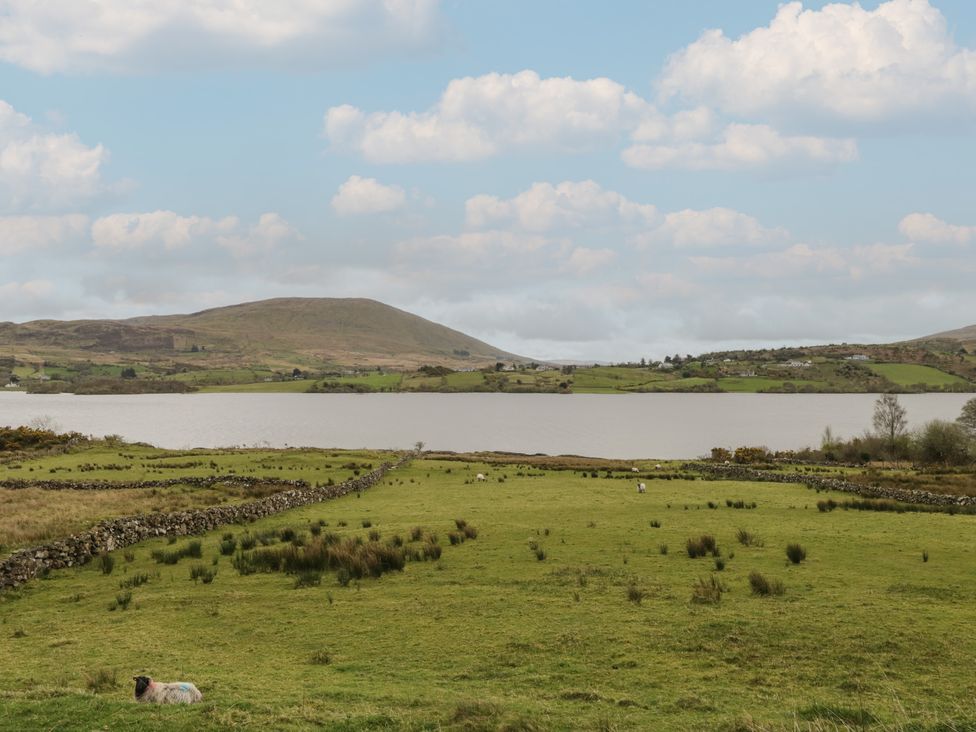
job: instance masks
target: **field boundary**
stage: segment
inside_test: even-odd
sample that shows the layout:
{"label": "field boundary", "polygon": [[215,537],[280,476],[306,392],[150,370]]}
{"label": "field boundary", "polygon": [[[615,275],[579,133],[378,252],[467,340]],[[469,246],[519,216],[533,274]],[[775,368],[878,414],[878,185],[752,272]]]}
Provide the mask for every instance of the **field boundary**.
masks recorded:
{"label": "field boundary", "polygon": [[968,496],[956,496],[915,489],[907,489],[858,484],[841,479],[807,475],[799,473],[780,473],[758,470],[739,465],[717,465],[702,463],[689,463],[682,465],[683,469],[693,470],[715,479],[804,484],[814,489],[844,492],[871,498],[887,499],[906,503],[942,506],[976,506],[976,497]]}
{"label": "field boundary", "polygon": [[[389,470],[395,469],[411,461],[419,453],[411,452],[392,463],[384,463],[370,473],[334,485],[312,486],[303,481],[285,481],[304,484],[248,503],[169,513],[133,515],[106,520],[83,532],[39,546],[20,550],[0,562],[0,591],[12,589],[52,570],[85,564],[96,556],[158,536],[181,536],[201,534],[223,525],[250,522],[285,511],[365,490],[379,482]],[[204,479],[183,479],[176,482],[183,483]]]}

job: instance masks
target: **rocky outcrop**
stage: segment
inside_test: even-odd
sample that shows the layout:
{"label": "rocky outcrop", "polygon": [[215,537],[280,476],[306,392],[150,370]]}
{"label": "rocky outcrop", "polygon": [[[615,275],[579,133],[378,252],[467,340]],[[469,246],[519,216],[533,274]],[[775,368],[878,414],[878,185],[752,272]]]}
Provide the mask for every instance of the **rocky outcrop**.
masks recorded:
{"label": "rocky outcrop", "polygon": [[942,506],[976,506],[976,497],[942,494],[921,490],[858,484],[840,479],[817,476],[795,472],[777,472],[758,470],[740,465],[729,465],[698,463],[690,463],[683,466],[684,469],[693,470],[709,478],[720,480],[752,481],[803,484],[815,489],[844,492],[877,499],[886,499],[906,503]]}
{"label": "rocky outcrop", "polygon": [[[366,490],[381,480],[387,472],[409,462],[416,455],[412,452],[394,463],[385,463],[369,473],[335,485],[311,486],[303,481],[279,481],[255,478],[239,478],[240,481],[252,481],[256,484],[277,483],[292,487],[264,498],[241,504],[163,514],[136,515],[106,520],[86,531],[45,545],[16,552],[0,563],[0,591],[15,587],[51,570],[85,564],[95,556],[159,536],[198,535],[227,524],[250,522],[288,510]],[[204,485],[206,481],[227,483],[227,476],[144,482],[154,485],[167,484],[185,484]],[[106,489],[106,484],[94,483],[91,489]],[[134,487],[129,484],[118,487]]]}

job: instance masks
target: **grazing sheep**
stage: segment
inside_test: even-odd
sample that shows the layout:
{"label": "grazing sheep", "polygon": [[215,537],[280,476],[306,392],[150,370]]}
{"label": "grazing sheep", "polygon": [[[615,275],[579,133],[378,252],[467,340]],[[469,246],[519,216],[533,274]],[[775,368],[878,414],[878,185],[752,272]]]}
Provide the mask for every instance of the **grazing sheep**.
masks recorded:
{"label": "grazing sheep", "polygon": [[479,481],[484,481],[486,480],[486,476],[482,473],[478,473],[476,476],[476,480]]}
{"label": "grazing sheep", "polygon": [[645,483],[641,482],[639,482],[637,486],[637,492],[641,494],[646,493],[646,487]]}
{"label": "grazing sheep", "polygon": [[638,467],[635,466],[631,468],[631,471],[634,473],[639,473],[640,471]]}
{"label": "grazing sheep", "polygon": [[660,464],[656,464],[655,467],[656,470],[659,470],[663,468],[664,467]]}
{"label": "grazing sheep", "polygon": [[165,704],[190,704],[202,701],[202,694],[194,684],[186,682],[176,682],[166,683],[154,681],[151,677],[143,676],[135,676],[135,698],[137,702]]}

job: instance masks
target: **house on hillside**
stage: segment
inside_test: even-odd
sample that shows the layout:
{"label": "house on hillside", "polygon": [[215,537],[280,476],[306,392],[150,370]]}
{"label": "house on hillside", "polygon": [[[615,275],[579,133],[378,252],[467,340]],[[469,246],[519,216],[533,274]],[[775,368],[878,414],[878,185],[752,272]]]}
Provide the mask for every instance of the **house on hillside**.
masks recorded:
{"label": "house on hillside", "polygon": [[854,361],[866,361],[870,360],[870,356],[863,354],[856,354],[845,357],[845,360]]}

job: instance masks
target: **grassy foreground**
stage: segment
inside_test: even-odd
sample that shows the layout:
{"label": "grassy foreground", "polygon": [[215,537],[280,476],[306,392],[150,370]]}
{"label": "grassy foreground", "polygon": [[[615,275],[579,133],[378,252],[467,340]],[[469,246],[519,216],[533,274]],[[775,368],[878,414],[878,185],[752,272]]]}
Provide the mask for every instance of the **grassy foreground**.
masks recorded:
{"label": "grassy foreground", "polygon": [[[969,630],[976,621],[973,545],[976,517],[815,510],[819,495],[802,487],[767,483],[648,480],[648,494],[637,495],[633,480],[515,465],[419,460],[365,493],[205,535],[202,559],[157,565],[150,552],[186,546],[156,539],[116,553],[114,572],[105,576],[98,563],[59,572],[0,598],[0,729],[200,730],[205,729],[681,729],[841,729],[976,730],[976,638]],[[416,525],[438,534],[444,552],[439,562],[409,562],[403,572],[341,585],[327,572],[319,585],[295,589],[295,577],[279,573],[239,575],[218,548],[223,537],[290,527],[311,540],[311,526],[345,536],[407,537]],[[205,703],[189,708],[152,708],[132,703],[129,676],[140,673],[198,684]],[[713,534],[726,564],[721,572],[712,557],[688,558],[686,539]],[[692,602],[692,586],[713,576],[727,589],[717,604]],[[748,576],[755,570],[786,585],[784,596],[752,596]],[[149,582],[134,588],[128,609],[114,608],[122,582],[144,572]],[[456,546],[447,541],[459,518],[478,528],[478,536]],[[217,564],[212,584],[190,581],[190,568]],[[790,565],[784,549],[790,541],[802,544],[808,558]],[[744,546],[735,539],[740,527],[761,538],[761,545]],[[757,508],[734,509],[725,503],[741,499]]]}

